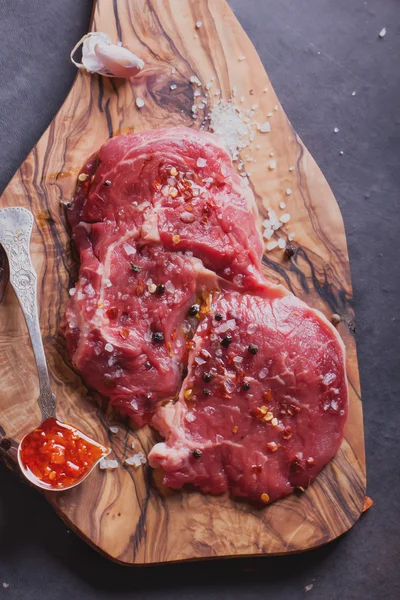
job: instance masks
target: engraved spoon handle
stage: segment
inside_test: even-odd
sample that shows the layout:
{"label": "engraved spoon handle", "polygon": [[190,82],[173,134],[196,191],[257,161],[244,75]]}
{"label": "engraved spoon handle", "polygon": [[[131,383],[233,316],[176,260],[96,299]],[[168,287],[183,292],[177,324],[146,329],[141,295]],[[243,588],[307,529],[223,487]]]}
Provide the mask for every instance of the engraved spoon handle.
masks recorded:
{"label": "engraved spoon handle", "polygon": [[38,373],[40,390],[38,401],[42,414],[43,419],[56,416],[56,401],[51,389],[49,376],[40,329],[37,305],[37,276],[31,262],[30,253],[30,241],[33,224],[33,214],[28,210],[21,207],[0,208],[0,243],[3,247],[8,257],[10,282],[15,292],[24,315],[31,341]]}

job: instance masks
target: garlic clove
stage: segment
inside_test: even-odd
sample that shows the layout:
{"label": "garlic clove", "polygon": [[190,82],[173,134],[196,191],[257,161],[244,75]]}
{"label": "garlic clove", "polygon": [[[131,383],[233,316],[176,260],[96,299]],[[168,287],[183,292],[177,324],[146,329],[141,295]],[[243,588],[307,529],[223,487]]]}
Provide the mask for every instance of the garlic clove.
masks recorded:
{"label": "garlic clove", "polygon": [[144,68],[144,61],[138,57],[126,48],[115,45],[97,44],[94,50],[96,58],[100,60],[104,68],[111,76],[116,77],[128,78],[136,75]]}
{"label": "garlic clove", "polygon": [[[77,68],[86,70],[90,73],[97,73],[103,76],[128,78],[137,75],[144,67],[145,62],[126,48],[111,43],[111,39],[107,34],[100,32],[91,32],[83,37],[75,46],[70,55],[71,60]],[[76,62],[73,57],[80,45],[83,45],[82,50],[82,63]]]}

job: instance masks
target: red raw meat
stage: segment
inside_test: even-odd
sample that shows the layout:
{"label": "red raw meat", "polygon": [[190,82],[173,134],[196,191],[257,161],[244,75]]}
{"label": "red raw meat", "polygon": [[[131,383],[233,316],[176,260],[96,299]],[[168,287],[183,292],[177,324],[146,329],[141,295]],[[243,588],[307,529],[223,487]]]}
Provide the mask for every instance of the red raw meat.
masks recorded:
{"label": "red raw meat", "polygon": [[[344,347],[332,325],[321,315],[280,287],[267,286],[256,295],[227,290],[213,298],[212,312],[203,319],[193,339],[194,346],[189,355],[189,372],[183,383],[179,401],[159,408],[152,423],[167,440],[155,446],[149,454],[150,465],[163,467],[166,484],[177,489],[188,482],[208,493],[221,493],[229,489],[232,495],[257,501],[272,501],[292,492],[295,487],[307,487],[321,469],[336,454],[342,439],[342,432],[347,413],[347,386],[343,359]],[[214,319],[216,314],[223,315],[222,321]]]}
{"label": "red raw meat", "polygon": [[150,421],[166,440],[155,446],[148,457],[152,466],[163,468],[167,485],[177,488],[189,483],[205,492],[216,494],[229,490],[232,495],[258,502],[269,502],[311,482],[340,447],[347,410],[347,390],[344,347],[336,331],[321,313],[308,307],[282,287],[268,284],[261,274],[262,243],[254,197],[248,185],[235,173],[229,156],[213,135],[181,128],[118,136],[107,142],[83,170],[68,216],[81,260],[79,279],[72,293],[62,325],[73,363],[89,384],[110,398],[110,402],[141,425]]}
{"label": "red raw meat", "polygon": [[[261,280],[259,269],[262,243],[256,224],[257,211],[250,190],[234,171],[229,156],[212,135],[193,132],[184,127],[132,135],[121,135],[108,141],[82,171],[76,195],[68,210],[68,217],[81,260],[80,275],[61,325],[74,366],[80,371],[88,384],[110,398],[111,403],[133,418],[138,425],[148,422],[160,401],[177,397],[181,384],[181,372],[186,349],[182,326],[189,307],[218,286],[216,273],[203,268],[214,266],[217,273],[241,286],[247,282]],[[153,333],[162,334],[162,343],[154,342]],[[161,295],[152,288],[161,285],[166,287]],[[189,330],[194,326],[193,320],[183,328]]]}

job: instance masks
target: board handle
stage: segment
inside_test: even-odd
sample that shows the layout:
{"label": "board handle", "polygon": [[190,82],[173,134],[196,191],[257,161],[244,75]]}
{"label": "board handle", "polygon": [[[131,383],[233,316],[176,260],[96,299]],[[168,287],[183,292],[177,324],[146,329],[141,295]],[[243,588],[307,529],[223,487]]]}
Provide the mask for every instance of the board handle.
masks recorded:
{"label": "board handle", "polygon": [[56,404],[55,397],[51,390],[50,381],[41,334],[37,306],[37,276],[31,261],[30,252],[30,242],[33,225],[33,214],[28,210],[21,207],[12,207],[0,209],[0,243],[3,247],[7,255],[9,267],[9,278],[23,312],[31,341],[38,373],[40,390],[38,401],[42,414],[43,420],[56,416]]}

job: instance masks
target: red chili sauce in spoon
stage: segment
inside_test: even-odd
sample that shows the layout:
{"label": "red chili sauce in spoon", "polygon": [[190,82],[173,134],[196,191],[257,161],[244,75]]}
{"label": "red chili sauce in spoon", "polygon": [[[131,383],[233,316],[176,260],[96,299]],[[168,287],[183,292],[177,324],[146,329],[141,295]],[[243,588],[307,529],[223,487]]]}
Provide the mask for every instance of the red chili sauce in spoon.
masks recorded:
{"label": "red chili sauce in spoon", "polygon": [[107,455],[109,451],[105,446],[93,442],[84,434],[73,426],[60,422],[54,418],[48,418],[41,425],[26,436],[22,441],[20,451],[20,457],[23,467],[30,472],[42,483],[48,485],[49,489],[63,489],[74,485],[86,476],[96,462],[103,456]]}

